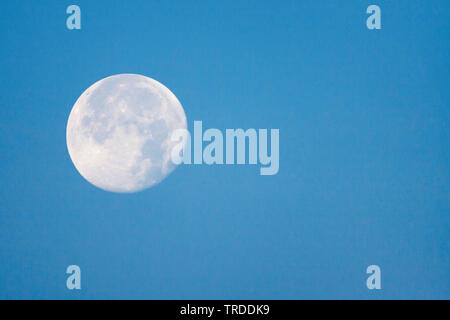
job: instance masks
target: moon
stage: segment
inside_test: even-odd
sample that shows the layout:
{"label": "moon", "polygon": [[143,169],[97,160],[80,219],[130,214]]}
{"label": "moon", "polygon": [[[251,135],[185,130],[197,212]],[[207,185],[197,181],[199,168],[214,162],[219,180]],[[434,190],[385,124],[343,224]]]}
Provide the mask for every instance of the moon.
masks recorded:
{"label": "moon", "polygon": [[173,146],[179,142],[171,142],[171,135],[174,130],[187,128],[186,116],[183,107],[174,94],[162,84],[155,80],[141,75],[133,74],[120,74],[105,78],[95,83],[82,93],[71,110],[68,120],[66,134],[67,146],[70,157],[77,170],[87,181],[103,190],[120,193],[131,193],[140,191],[155,185],[160,182],[174,170],[176,166],[171,160],[171,151]]}

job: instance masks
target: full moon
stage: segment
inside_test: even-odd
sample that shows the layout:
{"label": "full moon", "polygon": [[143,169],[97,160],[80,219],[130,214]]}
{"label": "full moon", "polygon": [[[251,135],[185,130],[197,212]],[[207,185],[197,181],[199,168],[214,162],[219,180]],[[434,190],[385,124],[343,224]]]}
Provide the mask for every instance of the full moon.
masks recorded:
{"label": "full moon", "polygon": [[72,109],[68,120],[66,134],[68,152],[74,165],[78,171],[87,181],[100,188],[111,192],[128,193],[136,192],[150,187],[160,182],[176,168],[171,159],[171,151],[173,146],[179,142],[171,142],[171,135],[174,130],[187,128],[186,116],[182,106],[174,94],[167,88],[156,80],[138,74],[119,74],[102,79],[91,86],[79,97]]}

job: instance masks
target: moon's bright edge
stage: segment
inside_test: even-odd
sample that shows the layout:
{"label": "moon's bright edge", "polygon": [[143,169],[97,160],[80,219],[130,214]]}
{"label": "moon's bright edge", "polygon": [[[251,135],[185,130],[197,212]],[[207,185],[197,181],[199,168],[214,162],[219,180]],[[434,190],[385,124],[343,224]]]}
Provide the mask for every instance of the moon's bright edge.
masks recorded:
{"label": "moon's bright edge", "polygon": [[174,130],[187,128],[186,116],[183,107],[174,94],[167,88],[157,81],[144,76],[133,74],[121,74],[105,78],[97,82],[87,89],[78,99],[72,109],[67,124],[66,138],[69,154],[76,168],[83,177],[95,186],[108,191],[124,193],[136,192],[152,186],[163,180],[175,167],[171,160],[171,149],[177,142],[171,142],[171,135]]}

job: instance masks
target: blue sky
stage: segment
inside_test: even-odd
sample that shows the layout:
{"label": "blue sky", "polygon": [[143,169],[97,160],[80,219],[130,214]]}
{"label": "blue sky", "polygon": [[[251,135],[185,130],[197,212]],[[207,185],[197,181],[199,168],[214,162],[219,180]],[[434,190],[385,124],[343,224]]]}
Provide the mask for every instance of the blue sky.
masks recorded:
{"label": "blue sky", "polygon": [[[2,1],[0,8],[0,299],[397,299],[450,298],[449,211],[449,8],[449,1],[181,1]],[[204,128],[280,128],[280,172],[274,176],[259,176],[259,166],[181,166],[158,186],[136,194],[116,194],[103,191],[86,182],[74,168],[67,151],[65,136],[67,118],[78,96],[94,82],[117,73],[137,73],[159,80],[177,96],[186,112],[190,129],[194,120],[202,120]],[[79,4],[82,12],[82,30],[67,31],[65,10],[69,4]],[[366,9],[372,3],[382,7],[382,30],[371,31],[366,28]],[[367,290],[365,269],[373,263],[382,267],[382,290]],[[82,291],[66,289],[66,266],[78,264],[82,271]]]}

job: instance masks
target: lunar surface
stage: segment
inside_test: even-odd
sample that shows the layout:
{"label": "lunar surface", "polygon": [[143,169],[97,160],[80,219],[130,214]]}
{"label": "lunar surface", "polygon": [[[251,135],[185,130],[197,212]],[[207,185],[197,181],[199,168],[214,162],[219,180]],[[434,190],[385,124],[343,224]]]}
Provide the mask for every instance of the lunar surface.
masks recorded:
{"label": "lunar surface", "polygon": [[150,78],[134,74],[121,74],[108,77],[97,82],[87,89],[78,99],[73,107],[68,120],[66,136],[69,154],[76,168],[83,177],[95,186],[108,191],[124,193],[136,192],[150,187],[158,183],[174,170],[175,166],[171,160],[171,151],[173,146],[180,142],[171,142],[171,135],[174,130],[181,129],[186,129],[187,122],[183,107],[173,93],[159,82]]}

